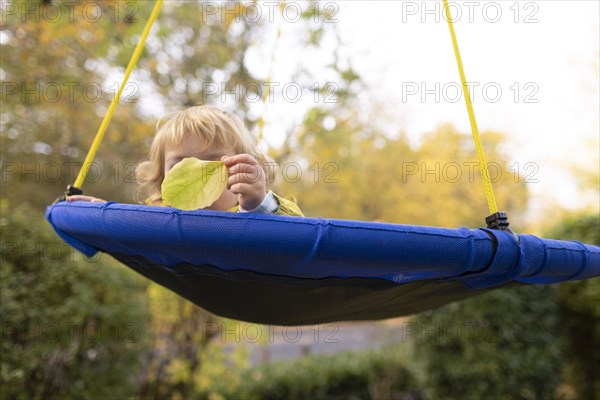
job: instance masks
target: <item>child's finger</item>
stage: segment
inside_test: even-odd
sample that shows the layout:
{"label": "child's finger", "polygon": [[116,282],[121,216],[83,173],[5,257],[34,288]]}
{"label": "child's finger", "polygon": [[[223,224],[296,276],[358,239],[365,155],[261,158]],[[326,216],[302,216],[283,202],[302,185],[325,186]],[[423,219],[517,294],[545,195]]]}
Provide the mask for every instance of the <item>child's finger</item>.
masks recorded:
{"label": "child's finger", "polygon": [[240,163],[244,163],[252,165],[259,165],[255,158],[252,156],[248,154],[240,154],[236,155],[222,158],[222,160],[228,168],[236,164]]}
{"label": "child's finger", "polygon": [[244,195],[250,193],[251,193],[252,189],[251,185],[247,183],[236,183],[232,185],[231,184],[230,190],[235,194],[239,194]]}
{"label": "child's finger", "polygon": [[239,183],[250,184],[253,182],[242,174],[235,174],[237,175],[230,176],[228,177],[227,184],[228,188],[230,188],[234,185]]}
{"label": "child's finger", "polygon": [[229,175],[228,180],[228,185],[230,186],[236,183],[243,183],[254,184],[264,182],[264,175],[261,170],[256,169],[252,169],[246,168],[248,169],[242,169],[234,173]]}
{"label": "child's finger", "polygon": [[69,196],[65,199],[69,202],[76,201],[100,202],[101,203],[107,202],[105,200],[97,198],[91,196],[79,195],[71,195],[73,196]]}
{"label": "child's finger", "polygon": [[245,163],[238,163],[229,168],[228,169],[228,174],[229,176],[237,174],[246,174],[254,176],[259,176],[263,174],[262,168],[258,165],[249,164]]}

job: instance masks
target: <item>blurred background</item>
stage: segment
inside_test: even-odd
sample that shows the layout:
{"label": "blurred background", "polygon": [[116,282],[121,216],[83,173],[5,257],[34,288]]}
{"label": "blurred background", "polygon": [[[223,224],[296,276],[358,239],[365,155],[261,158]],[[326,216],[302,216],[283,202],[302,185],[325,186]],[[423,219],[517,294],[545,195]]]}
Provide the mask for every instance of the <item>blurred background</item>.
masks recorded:
{"label": "blurred background", "polygon": [[[72,398],[325,399],[545,398],[600,399],[600,279],[554,285],[503,289],[415,316],[384,321],[291,327],[273,327],[228,320],[208,313],[130,271],[106,255],[88,260],[58,239],[44,219],[44,211],[76,177],[91,141],[122,79],[125,68],[154,3],[145,1],[2,1],[0,6],[1,152],[1,226],[0,313],[1,325],[0,394],[2,398]],[[157,121],[167,113],[207,102],[234,111],[243,119],[275,162],[275,192],[294,197],[308,216],[452,227],[481,227],[488,212],[446,22],[441,1],[255,2],[167,1],[154,27],[141,59],[128,84],[83,189],[88,194],[120,202],[136,201],[136,165],[146,159]],[[451,2],[458,38],[499,208],[507,211],[516,232],[600,245],[599,3],[586,1]]]}

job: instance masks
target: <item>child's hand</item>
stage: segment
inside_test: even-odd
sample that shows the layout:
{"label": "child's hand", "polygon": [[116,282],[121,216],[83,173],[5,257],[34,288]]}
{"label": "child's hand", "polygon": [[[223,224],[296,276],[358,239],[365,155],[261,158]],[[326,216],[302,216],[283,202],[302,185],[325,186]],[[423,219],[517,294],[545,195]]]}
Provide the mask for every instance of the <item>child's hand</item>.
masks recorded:
{"label": "child's hand", "polygon": [[248,154],[239,154],[234,156],[224,156],[221,158],[228,170],[228,188],[234,193],[238,195],[238,201],[240,206],[245,210],[252,210],[260,205],[266,196],[266,184],[264,171],[254,157]]}
{"label": "child's hand", "polygon": [[79,195],[74,195],[66,197],[66,201],[68,202],[79,201],[85,201],[94,202],[105,203],[106,201],[102,199],[96,198],[91,196]]}

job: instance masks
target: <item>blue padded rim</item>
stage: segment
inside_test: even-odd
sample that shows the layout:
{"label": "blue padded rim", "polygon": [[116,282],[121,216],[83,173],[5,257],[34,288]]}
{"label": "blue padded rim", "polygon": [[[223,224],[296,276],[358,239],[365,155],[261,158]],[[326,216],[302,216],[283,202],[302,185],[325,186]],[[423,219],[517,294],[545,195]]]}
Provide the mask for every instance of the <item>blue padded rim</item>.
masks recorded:
{"label": "blue padded rim", "polygon": [[214,266],[224,271],[245,270],[262,274],[312,279],[331,278],[370,278],[387,280],[397,284],[430,279],[460,279],[471,288],[484,288],[503,284],[514,280],[527,283],[551,283],[600,276],[600,247],[580,243],[542,239],[529,235],[521,235],[520,244],[506,232],[461,228],[456,229],[342,220],[209,211],[183,211],[171,208],[112,203],[62,202],[49,206],[45,215],[62,239],[88,256],[98,251],[135,257],[143,257],[152,263],[169,267],[181,264]]}

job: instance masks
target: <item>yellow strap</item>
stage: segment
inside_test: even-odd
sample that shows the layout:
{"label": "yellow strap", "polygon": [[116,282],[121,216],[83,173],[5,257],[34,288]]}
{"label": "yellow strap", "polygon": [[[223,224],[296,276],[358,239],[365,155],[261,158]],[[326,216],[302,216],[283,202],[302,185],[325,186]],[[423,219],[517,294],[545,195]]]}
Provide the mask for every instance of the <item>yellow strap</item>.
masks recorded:
{"label": "yellow strap", "polygon": [[132,55],[126,70],[122,83],[118,89],[99,128],[81,169],[74,184],[75,188],[81,188],[92,162],[101,143],[107,128],[111,120],[123,90],[128,80],[131,73],[138,61],[143,50],[145,42],[148,36],[152,26],[158,15],[163,4],[163,0],[157,0],[139,41]]}
{"label": "yellow strap", "polygon": [[483,180],[487,200],[490,213],[493,214],[498,211],[492,186],[479,135],[478,129],[472,104],[463,67],[452,19],[448,3],[448,0],[443,0],[444,8],[449,28],[455,55],[458,67],[469,118],[479,164]]}
{"label": "yellow strap", "polygon": [[279,41],[281,35],[283,15],[283,11],[287,2],[283,1],[279,4],[280,6],[280,10],[282,14],[278,22],[276,37],[274,42],[273,47],[271,54],[270,70],[267,79],[267,83],[264,94],[263,99],[263,111],[259,119],[258,124],[258,141],[261,141],[263,138],[264,124],[264,117],[266,113],[267,103],[270,93],[270,86],[273,75],[276,52]]}

